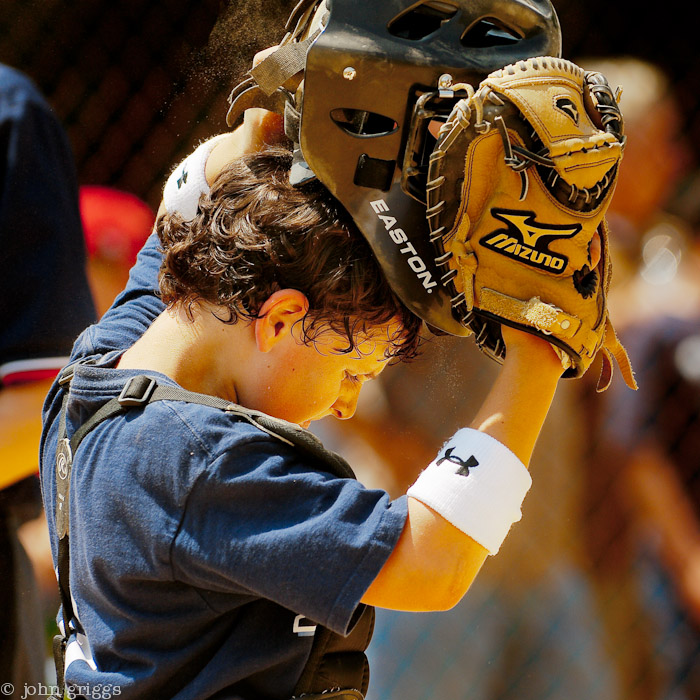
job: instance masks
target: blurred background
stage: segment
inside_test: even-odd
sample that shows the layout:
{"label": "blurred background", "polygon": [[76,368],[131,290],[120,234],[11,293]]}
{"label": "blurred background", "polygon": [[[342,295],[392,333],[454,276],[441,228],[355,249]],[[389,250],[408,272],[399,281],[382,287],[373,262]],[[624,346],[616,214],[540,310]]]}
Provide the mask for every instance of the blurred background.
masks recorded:
{"label": "blurred background", "polygon": [[[700,223],[700,60],[693,23],[675,9],[624,0],[554,0],[562,26],[564,57],[604,73],[613,87],[621,86],[628,141],[620,182],[609,216],[615,267],[610,314],[636,368],[641,391],[632,393],[618,380],[606,394],[595,394],[596,367],[580,382],[563,382],[532,464],[534,486],[524,505],[524,517],[455,611],[414,616],[380,611],[371,650],[372,676],[369,700],[426,699],[535,700],[700,700],[700,269],[697,234]],[[102,312],[118,290],[159,205],[162,187],[172,168],[202,140],[226,129],[227,94],[248,68],[252,54],[281,38],[281,27],[294,3],[289,0],[120,0],[3,0],[0,12],[0,61],[29,75],[44,94],[68,134],[78,172],[93,294]],[[362,480],[399,495],[432,458],[440,444],[472,415],[498,369],[468,342],[443,337],[427,343],[424,361],[392,370],[366,389],[356,417],[341,427],[323,423],[317,432],[353,462]],[[49,621],[55,609],[52,572],[46,569],[42,526],[29,521],[22,535],[36,567]],[[98,219],[105,206],[114,212],[107,244]]]}

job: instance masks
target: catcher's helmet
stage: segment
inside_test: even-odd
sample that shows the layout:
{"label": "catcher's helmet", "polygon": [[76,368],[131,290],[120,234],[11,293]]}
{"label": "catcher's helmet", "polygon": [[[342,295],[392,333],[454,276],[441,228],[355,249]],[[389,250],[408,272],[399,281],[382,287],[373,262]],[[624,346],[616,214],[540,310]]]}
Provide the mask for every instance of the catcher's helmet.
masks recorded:
{"label": "catcher's helmet", "polygon": [[403,302],[433,329],[461,336],[470,332],[453,317],[450,300],[441,279],[449,268],[440,269],[433,259],[426,216],[425,189],[428,160],[434,141],[428,126],[432,120],[445,120],[459,95],[450,86],[460,83],[478,84],[488,73],[523,58],[540,55],[559,56],[562,48],[558,17],[549,0],[301,0],[291,15],[281,47],[251,72],[251,76],[232,91],[228,123],[232,126],[247,107],[259,106],[285,113],[285,129],[296,150],[290,178],[296,185],[316,176],[341,203],[370,244],[391,285]]}

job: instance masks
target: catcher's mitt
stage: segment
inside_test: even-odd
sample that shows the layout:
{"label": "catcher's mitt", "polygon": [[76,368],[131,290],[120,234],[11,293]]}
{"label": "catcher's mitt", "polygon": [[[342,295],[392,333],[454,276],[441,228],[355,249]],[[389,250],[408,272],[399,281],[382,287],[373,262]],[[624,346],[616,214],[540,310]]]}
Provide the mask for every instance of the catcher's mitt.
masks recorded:
{"label": "catcher's mitt", "polygon": [[491,74],[475,90],[469,85],[453,86],[455,90],[466,90],[467,97],[458,101],[440,132],[430,161],[427,190],[427,213],[438,266],[446,271],[442,279],[451,296],[454,315],[474,332],[480,349],[499,362],[506,356],[499,324],[507,324],[546,338],[558,351],[565,368],[564,376],[582,376],[601,348],[605,353],[599,391],[609,386],[614,356],[629,387],[637,388],[626,353],[618,341],[608,317],[606,298],[611,273],[605,212],[612,196],[624,147],[623,121],[615,96],[605,78],[560,58],[542,57],[521,61]]}

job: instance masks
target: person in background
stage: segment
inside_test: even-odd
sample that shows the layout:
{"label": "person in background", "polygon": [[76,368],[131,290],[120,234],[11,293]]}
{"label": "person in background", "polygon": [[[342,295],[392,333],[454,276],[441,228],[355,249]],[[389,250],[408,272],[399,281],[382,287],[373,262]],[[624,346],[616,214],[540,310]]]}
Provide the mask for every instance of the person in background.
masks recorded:
{"label": "person in background", "polygon": [[693,221],[698,214],[678,205],[698,198],[693,192],[693,156],[683,132],[683,114],[668,77],[656,64],[625,56],[584,61],[622,87],[621,107],[625,116],[626,150],[617,188],[609,212],[614,270],[609,304],[637,375],[639,390],[633,398],[611,387],[592,415],[590,460],[597,467],[586,472],[585,533],[608,626],[609,648],[624,668],[625,698],[645,692],[656,700],[689,700],[700,696],[700,570],[698,566],[700,546],[700,464],[697,459],[700,422],[700,386],[698,382],[700,318],[700,261]]}
{"label": "person in background", "polygon": [[152,231],[155,220],[155,213],[144,201],[134,194],[111,187],[96,185],[82,185],[79,192],[80,209],[88,257],[87,264],[88,278],[99,316],[103,315],[112,304],[117,295],[124,289],[128,280],[129,271],[136,261],[137,254]]}
{"label": "person in background", "polygon": [[85,272],[85,256],[78,201],[78,186],[72,151],[62,125],[30,77],[11,67],[0,64],[0,309],[0,558],[2,610],[0,614],[0,680],[13,686],[18,698],[26,685],[44,682],[45,643],[32,568],[18,537],[19,526],[42,513],[38,478],[38,446],[41,427],[41,406],[52,380],[66,361],[77,334],[95,319],[95,310]]}
{"label": "person in background", "polygon": [[[97,185],[82,185],[79,190],[79,206],[87,257],[87,277],[98,316],[102,316],[126,285],[131,267],[135,264],[137,254],[152,231],[155,215],[152,209],[135,194],[112,187]],[[43,617],[53,626],[58,599],[56,588],[56,578],[52,561],[47,523],[43,512],[38,516],[22,524],[18,532],[19,538],[31,562],[37,584]]]}

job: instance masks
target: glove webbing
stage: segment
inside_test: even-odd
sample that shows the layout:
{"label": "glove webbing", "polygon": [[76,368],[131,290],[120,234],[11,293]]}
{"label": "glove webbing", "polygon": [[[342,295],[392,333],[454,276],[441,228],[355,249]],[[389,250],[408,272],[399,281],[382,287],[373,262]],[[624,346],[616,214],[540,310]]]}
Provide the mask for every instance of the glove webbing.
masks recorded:
{"label": "glove webbing", "polygon": [[303,41],[285,44],[268,56],[256,66],[249,71],[251,75],[265,94],[270,96],[291,77],[304,69],[306,64],[306,55],[311,45],[320,33],[319,29]]}

